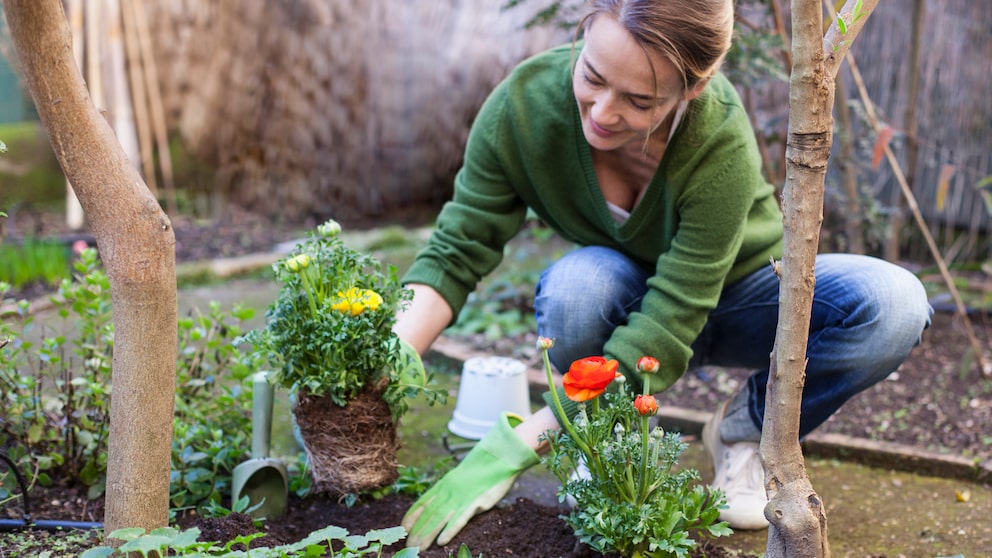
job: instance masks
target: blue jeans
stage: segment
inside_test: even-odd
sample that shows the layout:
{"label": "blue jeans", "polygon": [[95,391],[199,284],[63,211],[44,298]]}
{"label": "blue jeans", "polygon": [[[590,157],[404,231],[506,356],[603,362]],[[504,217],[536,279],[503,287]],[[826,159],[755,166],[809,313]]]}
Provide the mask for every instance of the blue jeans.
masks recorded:
{"label": "blue jeans", "polygon": [[[818,255],[815,268],[816,280],[807,353],[808,360],[801,412],[801,437],[816,428],[853,396],[887,377],[903,362],[928,326],[933,312],[921,282],[909,271],[880,259],[848,254]],[[653,270],[643,268],[619,252],[608,248],[593,246],[576,249],[550,266],[542,275],[536,289],[535,306],[538,334],[556,340],[549,355],[556,369],[563,371],[576,359],[599,354],[614,328],[625,323],[629,314],[638,310]],[[690,368],[702,365],[755,369],[738,397],[743,417],[749,417],[754,425],[746,425],[760,437],[770,359],[778,320],[779,279],[769,265],[726,287],[694,344]]]}

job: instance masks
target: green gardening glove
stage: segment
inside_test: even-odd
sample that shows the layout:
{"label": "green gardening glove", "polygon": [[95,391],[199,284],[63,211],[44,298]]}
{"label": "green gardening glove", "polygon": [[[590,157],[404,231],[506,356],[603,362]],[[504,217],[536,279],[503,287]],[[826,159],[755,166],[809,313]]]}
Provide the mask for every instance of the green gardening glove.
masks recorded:
{"label": "green gardening glove", "polygon": [[413,385],[422,387],[426,387],[427,381],[427,374],[421,358],[419,354],[415,348],[403,339],[398,339],[399,352],[395,367],[401,382],[406,385]]}
{"label": "green gardening glove", "polygon": [[425,549],[431,546],[436,537],[438,545],[444,545],[451,541],[473,516],[492,507],[509,491],[515,480],[523,471],[539,462],[539,457],[512,429],[519,419],[513,419],[506,413],[502,413],[498,421],[464,458],[462,462],[438,481],[435,485],[416,501],[404,517],[401,525],[408,531],[407,546]]}

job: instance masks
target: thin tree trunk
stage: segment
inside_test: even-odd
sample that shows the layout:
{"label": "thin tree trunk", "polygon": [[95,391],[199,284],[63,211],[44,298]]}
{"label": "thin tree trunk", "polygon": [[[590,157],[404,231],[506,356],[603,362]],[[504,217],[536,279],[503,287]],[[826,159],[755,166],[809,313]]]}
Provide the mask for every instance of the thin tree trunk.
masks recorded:
{"label": "thin tree trunk", "polygon": [[106,494],[105,533],[126,527],[153,528],[167,526],[173,407],[176,377],[177,307],[175,276],[175,237],[169,221],[120,146],[111,129],[91,101],[71,51],[71,33],[60,0],[5,0],[3,5],[15,49],[41,121],[47,131],[60,165],[70,180],[91,223],[111,286],[115,343]]}
{"label": "thin tree trunk", "polygon": [[[765,512],[770,523],[766,556],[770,558],[830,557],[826,516],[822,501],[809,482],[799,441],[800,411],[806,371],[806,353],[815,280],[815,262],[823,213],[824,182],[832,142],[834,77],[845,54],[878,0],[851,0],[843,11],[847,32],[838,37],[836,22],[832,24],[825,38],[821,35],[823,27],[822,9],[819,0],[792,0],[793,64],[790,81],[790,109],[786,156],[787,166],[786,185],[783,193],[784,231],[783,260],[775,268],[781,279],[778,331],[772,355],[760,452],[766,470],[765,481],[770,500]],[[851,16],[855,2],[862,7],[860,17]]]}
{"label": "thin tree trunk", "polygon": [[823,208],[823,189],[832,136],[831,108],[833,87],[824,87],[823,53],[820,40],[822,25],[821,9],[818,0],[794,0],[792,4],[793,46],[793,64],[790,82],[790,112],[786,156],[786,185],[783,191],[784,231],[783,259],[778,269],[781,278],[778,331],[772,355],[760,452],[766,471],[766,485],[770,498],[766,513],[770,522],[766,556],[786,558],[829,556],[825,511],[808,478],[799,441],[800,409],[805,378],[806,352],[815,278],[814,272]]}

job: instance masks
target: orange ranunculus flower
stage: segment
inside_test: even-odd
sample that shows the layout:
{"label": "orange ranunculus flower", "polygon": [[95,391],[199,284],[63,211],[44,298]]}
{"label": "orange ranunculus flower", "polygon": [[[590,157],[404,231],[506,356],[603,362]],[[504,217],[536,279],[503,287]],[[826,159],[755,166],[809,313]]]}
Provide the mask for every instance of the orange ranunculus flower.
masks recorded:
{"label": "orange ranunculus flower", "polygon": [[581,402],[593,399],[601,395],[618,374],[618,361],[598,356],[593,356],[574,361],[563,378],[563,386],[567,397],[574,401]]}
{"label": "orange ranunculus flower", "polygon": [[654,396],[650,395],[638,395],[632,403],[641,416],[652,416],[656,414],[659,408],[658,402]]}

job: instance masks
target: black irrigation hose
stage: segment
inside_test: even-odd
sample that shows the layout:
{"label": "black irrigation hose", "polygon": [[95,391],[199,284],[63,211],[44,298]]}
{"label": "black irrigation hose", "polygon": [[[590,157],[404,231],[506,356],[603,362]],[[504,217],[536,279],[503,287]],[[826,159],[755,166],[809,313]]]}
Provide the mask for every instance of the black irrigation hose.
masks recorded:
{"label": "black irrigation hose", "polygon": [[28,489],[23,477],[17,467],[16,463],[4,452],[0,451],[0,456],[7,464],[9,470],[13,473],[20,488],[23,501],[23,506],[24,510],[23,521],[26,525],[31,522],[30,506],[28,494]]}
{"label": "black irrigation hose", "polygon": [[15,462],[4,452],[0,451],[0,456],[7,464],[9,469],[14,475],[20,488],[23,501],[24,514],[21,520],[0,519],[0,530],[5,532],[32,529],[50,531],[56,531],[66,529],[95,529],[102,528],[102,524],[97,522],[81,522],[54,520],[45,520],[31,521],[30,506],[27,487],[23,477],[17,467]]}

